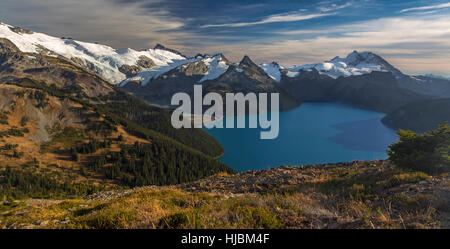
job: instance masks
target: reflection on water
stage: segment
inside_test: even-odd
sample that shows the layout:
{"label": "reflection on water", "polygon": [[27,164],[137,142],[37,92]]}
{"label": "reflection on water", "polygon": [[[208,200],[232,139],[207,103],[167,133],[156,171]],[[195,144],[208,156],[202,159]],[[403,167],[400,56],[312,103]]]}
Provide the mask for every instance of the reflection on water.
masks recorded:
{"label": "reflection on water", "polygon": [[396,136],[395,131],[386,128],[381,122],[382,121],[378,118],[373,119],[349,122],[341,123],[332,126],[340,131],[335,135],[330,138],[333,142],[337,143],[351,150],[372,151],[383,152],[387,150],[390,143],[392,143],[392,138]]}

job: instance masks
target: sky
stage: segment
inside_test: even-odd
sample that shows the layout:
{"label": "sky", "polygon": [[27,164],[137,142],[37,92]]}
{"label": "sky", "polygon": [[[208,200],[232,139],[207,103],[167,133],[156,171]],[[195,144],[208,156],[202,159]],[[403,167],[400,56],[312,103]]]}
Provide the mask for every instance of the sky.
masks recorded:
{"label": "sky", "polygon": [[6,23],[59,37],[70,37],[78,40],[106,44],[116,48],[124,48],[145,49],[154,47],[158,43],[176,49],[187,55],[194,55],[198,53],[222,53],[231,60],[238,62],[244,55],[248,55],[257,63],[276,61],[281,64],[288,66],[319,62],[338,56],[342,57],[353,51],[371,51],[381,56],[405,73],[414,74],[433,73],[450,77],[450,1],[417,0],[413,1],[385,0],[340,0],[336,1],[286,0],[148,0],[0,0],[0,21]]}

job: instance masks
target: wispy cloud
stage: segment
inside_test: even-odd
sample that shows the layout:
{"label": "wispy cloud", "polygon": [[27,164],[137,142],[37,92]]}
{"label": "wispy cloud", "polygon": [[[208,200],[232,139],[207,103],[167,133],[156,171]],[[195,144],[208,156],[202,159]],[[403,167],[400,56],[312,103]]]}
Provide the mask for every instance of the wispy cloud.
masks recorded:
{"label": "wispy cloud", "polygon": [[353,4],[351,2],[347,2],[347,3],[341,5],[335,4],[330,5],[332,6],[319,7],[319,10],[323,12],[326,12],[333,11],[341,9],[352,6]]}
{"label": "wispy cloud", "polygon": [[297,11],[299,12],[275,15],[270,16],[262,20],[253,22],[228,23],[222,24],[214,24],[204,25],[200,27],[202,28],[221,27],[242,27],[263,24],[281,22],[290,22],[306,20],[311,19],[318,18],[331,15],[334,15],[334,13],[326,13],[308,14],[304,14],[303,11]]}
{"label": "wispy cloud", "polygon": [[408,12],[412,11],[429,10],[441,9],[445,8],[449,8],[450,6],[450,2],[441,4],[435,5],[433,5],[418,7],[409,8],[401,10],[400,13]]}
{"label": "wispy cloud", "polygon": [[[331,26],[327,29],[291,31],[285,35],[300,35],[300,37],[284,39],[280,37],[270,43],[263,44],[253,43],[223,46],[220,48],[231,58],[237,58],[244,53],[248,54],[258,62],[270,61],[275,60],[287,65],[312,63],[330,59],[336,55],[344,56],[353,50],[364,51],[371,51],[379,54],[384,57],[395,66],[407,73],[426,72],[433,72],[447,75],[450,62],[450,17],[445,15],[433,17],[418,15],[403,17],[385,18],[335,26]],[[301,37],[304,33],[307,37]]]}
{"label": "wispy cloud", "polygon": [[2,21],[14,25],[21,26],[39,32],[43,32],[51,35],[58,36],[72,37],[79,40],[103,43],[117,48],[130,47],[138,49],[146,49],[152,47],[157,43],[162,43],[168,46],[172,46],[178,49],[183,48],[181,44],[174,42],[174,38],[183,37],[185,40],[193,36],[187,32],[179,31],[171,33],[161,32],[161,30],[178,30],[184,25],[183,21],[178,18],[170,17],[167,12],[159,10],[151,11],[144,11],[134,4],[129,4],[126,6],[113,4],[108,0],[93,0],[81,3],[77,0],[66,0],[62,1],[46,0],[35,1],[25,0],[1,0],[0,14]]}
{"label": "wispy cloud", "polygon": [[340,5],[334,4],[321,6],[317,8],[317,13],[305,13],[308,11],[305,9],[301,9],[297,11],[293,12],[285,13],[274,15],[269,16],[259,21],[249,22],[226,23],[220,24],[211,24],[199,26],[202,28],[223,27],[243,27],[270,23],[287,22],[291,22],[307,20],[317,18],[328,16],[335,15],[337,10],[349,7],[353,5],[352,2],[348,2]]}

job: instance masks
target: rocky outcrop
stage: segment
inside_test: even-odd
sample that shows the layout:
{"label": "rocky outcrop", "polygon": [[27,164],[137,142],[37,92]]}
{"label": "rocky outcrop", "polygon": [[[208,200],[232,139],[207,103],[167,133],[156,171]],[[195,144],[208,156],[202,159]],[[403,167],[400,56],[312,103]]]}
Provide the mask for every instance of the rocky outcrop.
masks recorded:
{"label": "rocky outcrop", "polygon": [[188,56],[186,56],[180,52],[174,49],[168,48],[158,43],[154,48],[155,49],[165,50],[179,55],[183,57],[188,58]]}
{"label": "rocky outcrop", "polygon": [[133,65],[135,66],[126,65],[122,65],[119,67],[119,71],[125,74],[127,78],[134,77],[141,69],[140,67]]}
{"label": "rocky outcrop", "polygon": [[199,62],[194,62],[185,64],[180,67],[179,71],[183,73],[187,76],[193,76],[198,75],[196,76],[201,76],[205,75],[208,71],[208,66],[202,61],[197,61]]}
{"label": "rocky outcrop", "polygon": [[145,56],[140,56],[138,62],[137,60],[136,65],[125,65],[127,64],[122,65],[118,68],[120,72],[124,73],[128,79],[129,78],[136,76],[137,73],[144,69],[149,69],[157,65],[149,58]]}
{"label": "rocky outcrop", "polygon": [[8,53],[12,53],[21,51],[17,48],[17,46],[7,39],[3,38],[0,38],[0,52],[1,54]]}
{"label": "rocky outcrop", "polygon": [[148,69],[153,67],[157,65],[153,62],[153,60],[143,55],[141,56],[140,56],[138,61],[136,62],[136,66],[140,67],[142,69]]}
{"label": "rocky outcrop", "polygon": [[29,30],[19,27],[14,26],[10,26],[12,27],[9,27],[11,31],[12,31],[19,34],[33,34],[33,32]]}

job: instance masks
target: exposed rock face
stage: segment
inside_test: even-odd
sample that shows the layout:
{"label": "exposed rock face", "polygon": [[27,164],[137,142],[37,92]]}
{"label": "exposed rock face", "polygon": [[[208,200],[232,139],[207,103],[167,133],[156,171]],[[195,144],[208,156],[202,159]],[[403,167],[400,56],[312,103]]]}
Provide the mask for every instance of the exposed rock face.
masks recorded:
{"label": "exposed rock face", "polygon": [[9,40],[4,38],[0,38],[0,53],[11,53],[18,52],[19,50],[16,45],[15,45],[10,41]]}
{"label": "exposed rock face", "polygon": [[[91,73],[95,74],[100,75],[100,70],[94,63],[87,61],[81,59],[77,57],[73,57],[69,59],[76,65],[79,66],[88,71]],[[63,57],[62,59],[64,59]]]}
{"label": "exposed rock face", "polygon": [[122,65],[119,67],[119,71],[125,74],[127,78],[130,78],[136,76],[137,73],[144,69],[149,69],[157,65],[149,58],[145,56],[140,56],[138,61],[137,61],[136,65]]}
{"label": "exposed rock face", "polygon": [[36,45],[37,49],[36,50],[42,55],[48,56],[52,56],[61,58],[63,57],[54,52],[41,45]]}
{"label": "exposed rock face", "polygon": [[125,74],[127,78],[135,76],[141,69],[141,68],[137,66],[123,65],[119,67],[119,71]]}
{"label": "exposed rock face", "polygon": [[136,64],[138,67],[145,68],[147,69],[156,66],[156,65],[153,61],[153,60],[143,55],[139,57],[139,59]]}
{"label": "exposed rock face", "polygon": [[188,57],[186,56],[180,52],[174,49],[168,48],[158,43],[154,48],[155,49],[165,50],[179,55],[186,58]]}
{"label": "exposed rock face", "polygon": [[33,32],[29,30],[23,28],[17,27],[10,27],[10,30],[16,33],[21,34],[33,34]]}
{"label": "exposed rock face", "polygon": [[182,66],[181,65],[180,72],[182,72],[187,76],[202,75],[202,76],[208,72],[208,67],[203,61],[199,61],[199,62],[188,63]]}

